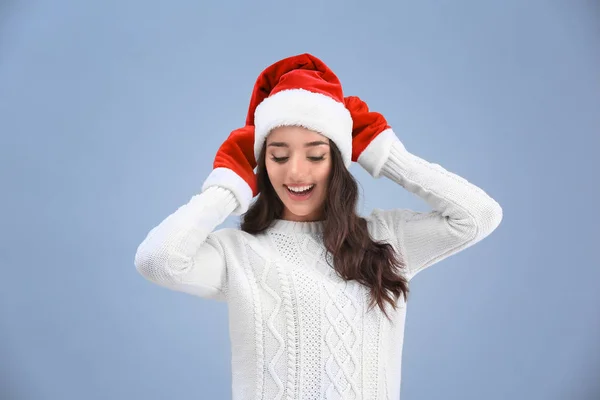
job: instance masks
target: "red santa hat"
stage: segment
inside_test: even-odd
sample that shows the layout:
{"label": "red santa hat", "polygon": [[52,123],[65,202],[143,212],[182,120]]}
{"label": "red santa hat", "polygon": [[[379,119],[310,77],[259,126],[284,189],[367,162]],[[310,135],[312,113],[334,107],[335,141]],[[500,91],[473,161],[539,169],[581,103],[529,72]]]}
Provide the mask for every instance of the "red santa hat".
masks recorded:
{"label": "red santa hat", "polygon": [[309,54],[302,54],[281,60],[266,68],[257,79],[252,95],[247,117],[246,124],[255,126],[254,151],[256,160],[268,135],[275,127],[286,126],[301,126],[319,133],[333,141],[340,150],[346,167],[350,167],[352,152],[352,131],[353,123],[349,110],[345,107],[342,86],[336,75],[319,59]]}

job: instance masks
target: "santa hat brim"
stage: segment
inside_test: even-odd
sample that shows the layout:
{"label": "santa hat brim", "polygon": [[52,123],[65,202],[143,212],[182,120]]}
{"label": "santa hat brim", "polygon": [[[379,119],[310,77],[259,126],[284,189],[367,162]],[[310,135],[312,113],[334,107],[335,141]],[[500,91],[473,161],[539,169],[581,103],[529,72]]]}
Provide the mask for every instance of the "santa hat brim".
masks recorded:
{"label": "santa hat brim", "polygon": [[258,105],[254,113],[255,133],[255,156],[257,160],[267,136],[275,128],[283,126],[300,126],[319,133],[335,142],[341,153],[346,167],[350,167],[352,150],[352,131],[353,123],[350,113],[345,105],[324,94],[313,92],[303,89],[288,89],[276,93],[267,98]]}

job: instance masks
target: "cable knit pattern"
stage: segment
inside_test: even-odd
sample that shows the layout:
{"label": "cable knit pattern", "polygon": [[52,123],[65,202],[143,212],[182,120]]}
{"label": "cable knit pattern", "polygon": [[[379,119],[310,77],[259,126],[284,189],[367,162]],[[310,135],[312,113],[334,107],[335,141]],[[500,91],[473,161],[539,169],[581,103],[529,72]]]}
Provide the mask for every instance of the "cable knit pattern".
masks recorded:
{"label": "cable knit pattern", "polygon": [[249,254],[253,254],[253,258],[246,263],[244,268],[249,277],[248,281],[252,297],[255,301],[253,302],[254,306],[255,328],[255,332],[256,360],[257,358],[256,368],[257,376],[255,397],[260,399],[263,389],[264,371],[262,367],[264,362],[263,335],[262,334],[263,320],[261,307],[261,303],[257,299],[259,298],[257,285],[251,265],[257,265],[254,261],[259,257],[254,255],[255,253],[250,249],[246,249]]}
{"label": "cable knit pattern", "polygon": [[[369,289],[354,281],[344,281],[331,266],[332,258],[322,244],[323,222],[299,222],[276,220],[263,234],[251,235],[234,228],[216,229],[238,206],[235,196],[225,187],[211,186],[182,206],[152,230],[138,248],[135,258],[136,269],[147,279],[161,286],[201,297],[228,302],[232,363],[232,400],[315,400],[320,399],[367,400],[398,399],[400,394],[401,365],[406,309],[404,300],[398,301],[398,309],[386,308],[392,320],[387,320],[378,307],[368,310]],[[385,154],[385,161],[374,176],[387,178],[420,197],[434,208],[429,212],[417,212],[405,209],[375,210],[366,217],[370,234],[374,239],[391,243],[407,267],[402,270],[409,280],[422,270],[482,240],[500,224],[502,213],[500,206],[481,189],[438,165],[430,163],[408,152],[396,137],[388,137],[367,148],[369,163],[376,159],[375,154]]]}
{"label": "cable knit pattern", "polygon": [[269,363],[269,371],[278,389],[278,391],[274,399],[280,400],[283,395],[284,387],[282,382],[275,369],[276,364],[284,351],[285,342],[275,326],[274,321],[278,316],[279,310],[281,306],[281,298],[276,291],[275,291],[267,284],[266,279],[270,270],[272,263],[268,262],[262,276],[261,285],[266,292],[275,300],[275,305],[271,314],[268,319],[268,323],[267,325],[271,333],[275,338],[278,344],[278,346],[274,356]]}
{"label": "cable knit pattern", "polygon": [[288,370],[286,387],[288,400],[292,400],[296,398],[295,394],[296,374],[296,356],[297,352],[296,333],[296,322],[292,305],[292,300],[291,291],[289,285],[288,278],[281,268],[278,268],[281,282],[282,294],[284,303],[287,340],[287,362]]}

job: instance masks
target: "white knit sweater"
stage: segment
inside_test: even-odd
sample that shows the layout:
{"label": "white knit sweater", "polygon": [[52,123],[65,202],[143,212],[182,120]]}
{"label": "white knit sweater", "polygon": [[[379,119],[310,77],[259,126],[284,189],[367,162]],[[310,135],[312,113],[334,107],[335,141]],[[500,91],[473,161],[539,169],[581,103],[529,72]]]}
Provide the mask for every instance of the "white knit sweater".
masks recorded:
{"label": "white knit sweater", "polygon": [[[388,307],[392,322],[388,321],[377,306],[368,312],[368,289],[353,281],[343,281],[327,263],[327,255],[321,239],[322,223],[278,220],[265,232],[254,236],[233,228],[214,230],[239,206],[232,192],[220,187],[209,187],[189,201],[152,230],[138,248],[135,259],[136,268],[146,279],[168,288],[198,296],[228,302],[232,357],[232,392],[234,400],[311,399],[398,399],[400,394],[401,365],[406,304],[402,299],[397,310]],[[502,218],[502,208],[481,189],[438,165],[430,163],[408,152],[395,136],[371,149],[364,159],[374,177],[385,176],[426,201],[434,211],[422,213],[405,209],[375,210],[367,217],[370,234],[374,239],[389,241],[407,265],[405,272],[408,280],[425,268],[476,243],[488,235],[499,225]]]}

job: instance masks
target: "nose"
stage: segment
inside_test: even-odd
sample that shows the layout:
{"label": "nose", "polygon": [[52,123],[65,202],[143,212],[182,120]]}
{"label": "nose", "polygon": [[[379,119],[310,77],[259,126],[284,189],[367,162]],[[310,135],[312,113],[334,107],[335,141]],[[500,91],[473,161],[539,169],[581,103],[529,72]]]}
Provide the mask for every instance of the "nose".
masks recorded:
{"label": "nose", "polygon": [[308,174],[309,167],[303,157],[299,156],[295,156],[291,158],[290,156],[288,173],[288,177],[291,182],[297,182],[301,183],[306,175]]}

